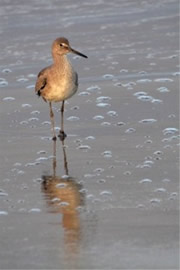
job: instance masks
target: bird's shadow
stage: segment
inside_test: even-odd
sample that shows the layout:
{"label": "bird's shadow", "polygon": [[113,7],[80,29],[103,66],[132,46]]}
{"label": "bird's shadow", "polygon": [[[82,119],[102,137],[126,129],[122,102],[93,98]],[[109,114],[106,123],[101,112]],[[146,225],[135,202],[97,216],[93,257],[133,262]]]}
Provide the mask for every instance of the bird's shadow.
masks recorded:
{"label": "bird's shadow", "polygon": [[64,242],[66,250],[71,253],[76,253],[80,244],[81,238],[81,223],[79,211],[84,204],[85,200],[84,199],[84,195],[81,191],[82,187],[82,184],[77,183],[77,180],[69,175],[68,163],[64,141],[61,142],[63,153],[63,159],[65,175],[63,177],[57,175],[56,171],[57,167],[56,150],[57,145],[57,141],[53,141],[53,150],[52,169],[53,171],[51,175],[46,174],[42,175],[42,184],[41,189],[44,195],[46,202],[47,207],[49,212],[54,213],[58,213],[62,215],[62,226],[64,230]]}

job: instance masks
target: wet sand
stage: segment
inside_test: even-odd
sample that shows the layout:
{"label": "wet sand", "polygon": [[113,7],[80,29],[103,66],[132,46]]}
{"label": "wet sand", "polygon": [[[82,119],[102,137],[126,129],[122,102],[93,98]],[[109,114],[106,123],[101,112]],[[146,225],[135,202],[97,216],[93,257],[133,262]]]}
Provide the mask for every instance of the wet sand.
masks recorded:
{"label": "wet sand", "polygon": [[[179,193],[178,189],[179,103],[179,48],[178,1],[173,0],[143,1],[109,1],[98,0],[94,2],[82,1],[13,1],[1,1],[0,18],[1,47],[0,56],[0,98],[1,102],[0,135],[1,162],[0,195],[0,269],[178,269],[179,249]],[[68,135],[64,151],[60,140],[55,146],[51,138],[48,104],[34,95],[34,85],[38,71],[51,63],[50,47],[52,42],[58,36],[67,36],[73,47],[88,55],[88,60],[68,55],[79,75],[79,89],[77,94],[65,104],[65,130]],[[59,104],[54,104],[57,132],[60,124]]]}

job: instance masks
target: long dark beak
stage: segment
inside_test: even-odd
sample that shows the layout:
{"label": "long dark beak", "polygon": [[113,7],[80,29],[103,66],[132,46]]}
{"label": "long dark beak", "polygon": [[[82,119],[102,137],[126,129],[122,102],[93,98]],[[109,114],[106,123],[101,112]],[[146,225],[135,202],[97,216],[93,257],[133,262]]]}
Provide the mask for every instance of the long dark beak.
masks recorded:
{"label": "long dark beak", "polygon": [[85,58],[89,58],[87,56],[71,48],[71,52]]}

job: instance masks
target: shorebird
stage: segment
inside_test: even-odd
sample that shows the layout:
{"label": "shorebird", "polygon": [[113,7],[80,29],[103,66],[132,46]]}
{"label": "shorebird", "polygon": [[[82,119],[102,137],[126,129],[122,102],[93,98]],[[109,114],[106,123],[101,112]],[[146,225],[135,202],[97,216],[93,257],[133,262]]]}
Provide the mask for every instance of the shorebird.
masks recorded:
{"label": "shorebird", "polygon": [[75,94],[78,88],[78,74],[74,70],[66,55],[69,53],[73,53],[85,58],[87,58],[87,56],[72,48],[69,43],[68,39],[62,37],[58,37],[52,44],[52,52],[53,64],[41,70],[38,75],[35,87],[35,92],[45,100],[43,101],[49,102],[50,114],[51,123],[53,135],[53,140],[56,140],[55,126],[54,121],[54,115],[52,107],[52,102],[62,102],[61,109],[61,126],[58,137],[63,141],[67,136],[64,131],[64,102]]}

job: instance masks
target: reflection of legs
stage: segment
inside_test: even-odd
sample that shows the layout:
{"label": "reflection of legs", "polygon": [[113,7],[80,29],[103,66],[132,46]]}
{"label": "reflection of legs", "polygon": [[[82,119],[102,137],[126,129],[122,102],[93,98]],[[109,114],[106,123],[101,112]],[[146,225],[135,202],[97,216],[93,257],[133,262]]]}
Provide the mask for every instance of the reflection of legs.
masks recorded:
{"label": "reflection of legs", "polygon": [[62,101],[61,112],[61,128],[59,133],[59,137],[62,142],[66,137],[67,136],[64,131],[64,101]]}
{"label": "reflection of legs", "polygon": [[54,114],[52,109],[52,105],[51,102],[49,102],[50,112],[51,126],[52,126],[53,138],[51,139],[56,140],[55,128],[54,121]]}

